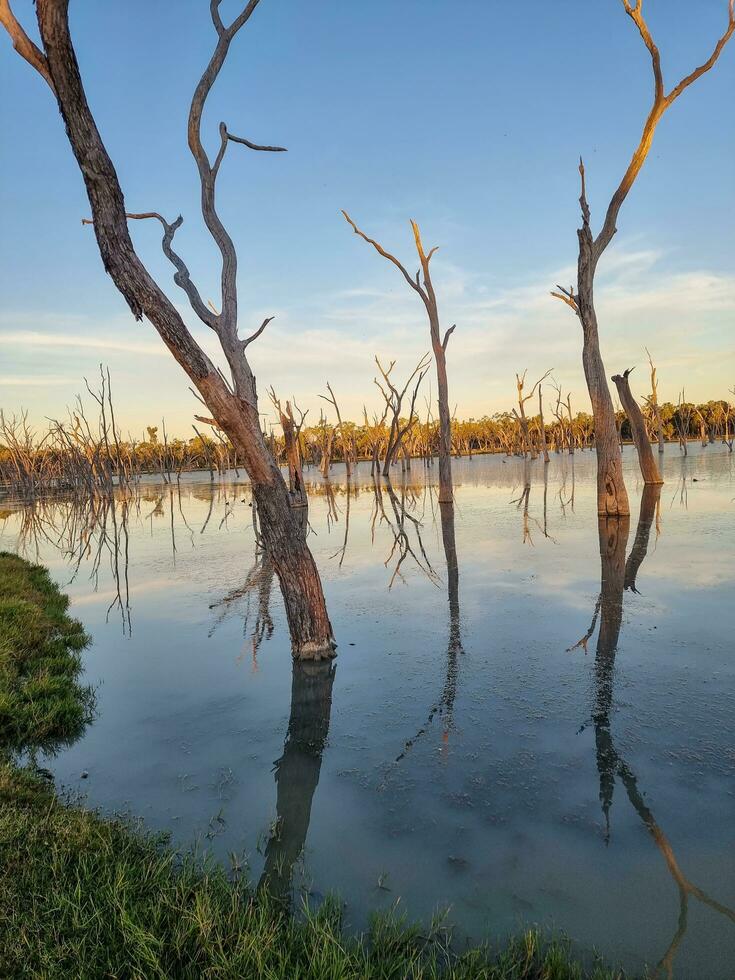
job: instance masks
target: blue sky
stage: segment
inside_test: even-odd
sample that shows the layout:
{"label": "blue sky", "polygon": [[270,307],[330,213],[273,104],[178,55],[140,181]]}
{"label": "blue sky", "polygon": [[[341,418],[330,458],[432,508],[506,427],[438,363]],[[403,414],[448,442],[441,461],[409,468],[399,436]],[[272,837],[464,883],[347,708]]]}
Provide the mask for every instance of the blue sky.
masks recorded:
{"label": "blue sky", "polygon": [[[250,332],[268,314],[277,317],[251,351],[263,403],[269,385],[319,414],[318,394],[330,380],[349,417],[377,405],[372,356],[398,360],[397,372],[409,371],[429,345],[423,307],[394,269],[354,236],[338,212],[343,206],[364,229],[414,268],[409,217],[419,220],[426,245],[440,245],[433,266],[443,320],[458,325],[449,348],[450,397],[460,416],[477,416],[510,406],[516,370],[538,376],[550,366],[580,408],[588,406],[580,360],[580,327],[570,310],[547,295],[556,282],[573,282],[578,216],[578,155],[584,155],[595,228],[638,140],[651,97],[650,60],[619,0],[502,3],[497,0],[264,0],[235,42],[209,102],[204,130],[214,150],[220,118],[236,134],[289,147],[286,155],[255,154],[231,145],[218,184],[219,208],[239,250],[241,332]],[[91,230],[79,224],[88,211],[84,189],[49,90],[2,38],[0,50],[1,198],[0,405],[8,411],[28,407],[34,419],[61,415],[101,360],[111,367],[122,426],[137,432],[165,417],[169,430],[188,435],[196,406],[185,378],[148,323],[136,324],[103,271]],[[713,71],[684,94],[663,119],[648,161],[620,216],[618,237],[601,262],[597,295],[603,350],[609,375],[643,359],[646,343],[658,360],[662,396],[673,400],[684,385],[690,398],[724,396],[734,383],[735,41]],[[204,296],[218,303],[217,255],[200,222],[196,170],[186,145],[186,117],[192,92],[216,40],[205,0],[71,3],[72,30],[89,100],[120,177],[128,208],[185,216],[176,242]],[[726,0],[646,0],[647,19],[661,50],[668,87],[706,58],[726,22]],[[213,336],[190,315],[160,252],[160,229],[149,222],[132,228],[141,255],[211,351]],[[15,0],[14,11],[31,32],[34,16],[31,0]],[[227,21],[240,7],[226,0],[221,7]]]}

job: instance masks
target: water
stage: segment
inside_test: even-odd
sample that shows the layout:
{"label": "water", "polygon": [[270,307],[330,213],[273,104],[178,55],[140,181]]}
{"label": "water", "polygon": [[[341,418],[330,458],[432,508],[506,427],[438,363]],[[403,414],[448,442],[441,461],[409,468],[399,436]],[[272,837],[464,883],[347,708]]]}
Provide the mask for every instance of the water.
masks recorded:
{"label": "water", "polygon": [[234,853],[256,882],[266,868],[276,887],[319,900],[330,891],[344,898],[347,927],[363,929],[370,910],[396,907],[414,920],[445,910],[458,941],[499,939],[532,923],[566,931],[583,955],[594,949],[633,971],[662,962],[677,978],[733,978],[735,963],[735,751],[732,734],[735,464],[723,446],[693,447],[685,460],[672,445],[666,452],[662,496],[643,501],[632,448],[623,457],[633,513],[629,529],[597,527],[592,453],[553,457],[544,483],[544,463],[489,457],[454,462],[457,575],[452,573],[451,527],[420,462],[376,499],[365,463],[348,495],[339,467],[329,488],[312,475],[309,540],[319,565],[340,650],[333,670],[293,671],[278,583],[258,556],[246,483],[209,484],[209,474],[196,474],[177,487],[146,484],[138,501],[115,501],[77,563],[80,514],[66,501],[2,510],[0,544],[47,563],[94,640],[86,655],[87,681],[98,687],[98,717],[79,742],[47,762],[60,786],[86,794],[89,805],[142,816],[149,828],[170,830],[179,845],[198,843],[229,864]]}

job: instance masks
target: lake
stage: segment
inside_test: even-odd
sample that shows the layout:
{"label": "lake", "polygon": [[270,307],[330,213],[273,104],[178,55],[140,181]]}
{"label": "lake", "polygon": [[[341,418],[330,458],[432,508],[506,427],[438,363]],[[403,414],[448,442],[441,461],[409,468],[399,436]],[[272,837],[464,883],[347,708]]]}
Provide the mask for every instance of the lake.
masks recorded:
{"label": "lake", "polygon": [[278,583],[258,546],[245,477],[211,483],[208,473],[184,475],[178,484],[142,483],[136,495],[81,505],[60,499],[2,507],[0,546],[47,564],[94,641],[85,653],[86,681],[97,688],[97,716],[80,741],[43,763],[68,790],[107,812],[126,811],[185,846],[196,844],[257,882],[265,871],[276,889],[318,902],[332,891],[344,899],[347,928],[364,929],[370,910],[395,908],[413,920],[444,913],[457,941],[498,940],[532,923],[565,931],[583,955],[593,950],[635,972],[648,965],[679,978],[731,979],[735,968],[734,510],[735,465],[725,446],[690,446],[688,458],[667,445],[660,498],[643,490],[632,446],[623,455],[632,513],[629,524],[600,525],[595,512],[595,454],[553,455],[550,464],[492,456],[454,461],[455,518],[436,503],[437,469],[416,460],[376,494],[366,462],[348,489],[340,466],[327,484],[310,469],[309,543],[319,564],[339,649],[333,667],[294,668]]}

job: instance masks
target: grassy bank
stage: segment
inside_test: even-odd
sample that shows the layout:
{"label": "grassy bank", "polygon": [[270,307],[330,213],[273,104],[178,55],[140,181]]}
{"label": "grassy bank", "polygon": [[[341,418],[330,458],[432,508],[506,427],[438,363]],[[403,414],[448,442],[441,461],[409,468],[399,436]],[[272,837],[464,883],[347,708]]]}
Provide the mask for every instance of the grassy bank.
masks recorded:
{"label": "grassy bank", "polygon": [[532,931],[493,954],[484,947],[456,955],[443,932],[428,934],[394,921],[377,918],[368,937],[347,938],[342,932],[339,903],[327,902],[315,913],[295,917],[263,893],[253,893],[246,881],[230,879],[222,867],[178,855],[160,838],[146,834],[129,823],[64,803],[31,764],[21,768],[18,761],[42,747],[51,751],[78,736],[92,715],[92,693],[79,684],[80,652],[87,640],[80,626],[67,616],[67,603],[44,570],[0,553],[0,943],[0,977],[67,978],[82,980],[110,977],[140,980],[191,978],[247,978],[335,980],[346,978],[493,978],[497,980],[611,980],[622,976],[597,966],[585,971],[559,942],[544,942]]}

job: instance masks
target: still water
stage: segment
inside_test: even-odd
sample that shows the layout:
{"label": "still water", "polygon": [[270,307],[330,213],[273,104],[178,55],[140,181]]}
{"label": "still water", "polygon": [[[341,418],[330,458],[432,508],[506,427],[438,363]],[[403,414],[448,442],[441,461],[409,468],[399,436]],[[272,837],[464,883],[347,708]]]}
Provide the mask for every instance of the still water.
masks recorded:
{"label": "still water", "polygon": [[661,495],[643,494],[632,447],[623,453],[632,512],[630,527],[598,525],[594,495],[594,456],[588,452],[529,462],[497,456],[455,461],[455,519],[436,503],[435,470],[418,463],[376,494],[365,463],[348,489],[339,466],[328,485],[310,473],[310,544],[320,567],[339,649],[333,668],[294,670],[278,583],[258,547],[245,480],[210,484],[209,474],[195,474],[174,485],[144,484],[136,496],[85,512],[64,500],[2,510],[0,545],[48,564],[94,641],[86,653],[86,680],[97,688],[97,718],[80,741],[45,763],[62,787],[85,794],[89,805],[142,817],[148,827],[170,831],[178,844],[209,849],[219,859],[317,902],[330,891],[342,896],[348,929],[364,929],[371,910],[396,908],[416,920],[444,912],[458,942],[499,939],[532,923],[564,930],[583,954],[594,949],[632,971],[658,967],[662,976],[724,980],[735,975],[735,748],[733,724],[735,604],[735,463],[723,446],[692,447],[687,458],[667,446]]}

